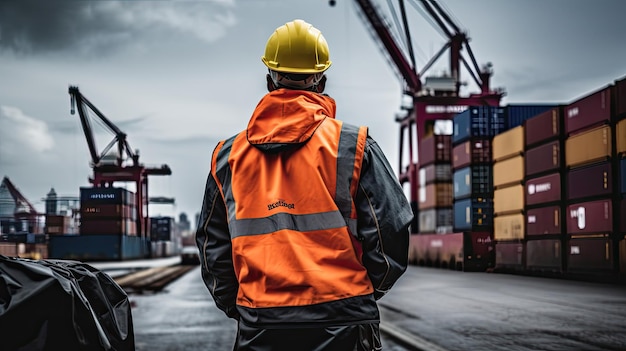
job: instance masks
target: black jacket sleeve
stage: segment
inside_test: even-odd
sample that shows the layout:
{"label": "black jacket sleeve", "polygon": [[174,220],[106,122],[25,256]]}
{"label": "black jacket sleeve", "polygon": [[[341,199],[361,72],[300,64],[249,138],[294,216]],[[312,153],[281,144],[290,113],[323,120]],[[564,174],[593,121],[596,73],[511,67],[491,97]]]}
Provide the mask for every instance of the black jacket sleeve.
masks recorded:
{"label": "black jacket sleeve", "polygon": [[217,307],[223,311],[228,317],[239,319],[239,314],[236,308],[236,300],[238,289],[238,282],[234,271],[232,257],[232,246],[227,221],[227,215],[224,202],[213,176],[209,174],[206,185],[205,193],[196,233],[196,243],[199,249],[201,264],[201,271],[204,282],[215,302]]}
{"label": "black jacket sleeve", "polygon": [[406,270],[408,263],[409,241],[409,232],[408,227],[413,217],[413,212],[400,184],[381,149],[374,140],[368,136],[366,146],[359,186],[356,197],[358,237],[362,240],[363,254],[363,263],[373,284],[375,291],[375,298],[379,299],[386,294],[393,285]]}

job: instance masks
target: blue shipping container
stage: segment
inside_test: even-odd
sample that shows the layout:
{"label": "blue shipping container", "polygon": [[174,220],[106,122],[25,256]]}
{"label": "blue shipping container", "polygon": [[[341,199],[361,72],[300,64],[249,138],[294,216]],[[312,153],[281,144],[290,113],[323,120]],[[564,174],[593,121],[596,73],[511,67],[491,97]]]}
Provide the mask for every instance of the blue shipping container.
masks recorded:
{"label": "blue shipping container", "polygon": [[147,258],[150,253],[150,242],[145,238],[133,236],[115,235],[50,235],[48,244],[49,258],[60,259],[67,259],[85,261],[119,261],[133,259]]}
{"label": "blue shipping container", "polygon": [[500,133],[506,130],[506,116],[504,108],[495,106],[471,106],[466,110],[456,115],[453,119],[453,130],[452,143],[456,145],[473,137],[491,137]]}
{"label": "blue shipping container", "polygon": [[453,195],[455,199],[459,199],[467,197],[471,195],[476,195],[491,194],[493,191],[493,176],[492,167],[489,165],[473,165],[468,167],[462,168],[454,171],[453,180],[453,188],[454,190]]}
{"label": "blue shipping container", "polygon": [[507,130],[522,125],[527,120],[539,114],[544,112],[557,106],[556,104],[552,105],[548,104],[544,105],[514,104],[510,104],[506,106],[506,116]]}
{"label": "blue shipping container", "polygon": [[489,229],[493,227],[493,199],[489,198],[472,197],[471,198],[455,201],[453,208],[454,216],[454,231],[463,231],[468,230],[472,231]]}

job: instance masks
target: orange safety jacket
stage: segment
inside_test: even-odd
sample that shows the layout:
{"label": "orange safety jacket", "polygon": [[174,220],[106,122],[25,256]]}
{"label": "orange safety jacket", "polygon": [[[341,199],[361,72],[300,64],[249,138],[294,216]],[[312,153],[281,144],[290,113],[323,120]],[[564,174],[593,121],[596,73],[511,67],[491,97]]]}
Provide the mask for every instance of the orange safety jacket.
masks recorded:
{"label": "orange safety jacket", "polygon": [[[366,127],[357,128],[334,119],[334,100],[326,96],[310,92],[279,89],[267,95],[258,105],[246,131],[219,143],[214,151],[197,240],[203,259],[203,277],[213,297],[228,296],[229,301],[216,302],[230,317],[239,317],[248,325],[374,323],[379,319],[370,273],[363,262],[362,238],[358,226],[358,209],[355,204],[368,138]],[[231,267],[223,267],[230,278],[231,287],[218,287],[212,267],[226,258]],[[210,242],[214,231],[221,232],[222,246]],[[406,213],[400,213],[405,230],[408,222]],[[228,292],[220,296],[219,288]]]}

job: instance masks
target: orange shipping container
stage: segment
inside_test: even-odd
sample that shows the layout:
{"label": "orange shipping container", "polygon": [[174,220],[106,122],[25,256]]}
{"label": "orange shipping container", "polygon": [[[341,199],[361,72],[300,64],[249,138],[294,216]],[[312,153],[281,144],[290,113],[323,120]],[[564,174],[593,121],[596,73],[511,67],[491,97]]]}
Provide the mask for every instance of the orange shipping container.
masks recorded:
{"label": "orange shipping container", "polygon": [[498,161],[493,164],[493,184],[495,188],[512,185],[513,184],[519,184],[523,180],[525,175],[524,170],[524,156],[519,156],[511,158],[502,161]]}
{"label": "orange shipping container", "polygon": [[500,214],[510,212],[520,211],[524,209],[524,186],[520,184],[495,190],[494,193],[494,214]]}
{"label": "orange shipping container", "polygon": [[452,183],[432,183],[425,186],[419,187],[419,209],[436,208],[448,207],[452,207],[453,191]]}
{"label": "orange shipping container", "polygon": [[523,154],[524,148],[524,126],[521,125],[494,136],[492,143],[492,157],[494,161],[498,161]]}
{"label": "orange shipping container", "polygon": [[617,150],[618,154],[625,153],[626,153],[626,119],[622,119],[624,120],[619,121],[616,126],[616,134]]}
{"label": "orange shipping container", "polygon": [[611,133],[610,126],[602,126],[604,127],[595,128],[569,137],[566,141],[566,152],[565,150],[566,165],[570,167],[577,166],[605,159],[611,155]]}
{"label": "orange shipping container", "polygon": [[494,238],[496,241],[505,240],[516,240],[523,239],[525,235],[525,216],[521,213],[517,213],[519,214],[514,214],[494,217]]}

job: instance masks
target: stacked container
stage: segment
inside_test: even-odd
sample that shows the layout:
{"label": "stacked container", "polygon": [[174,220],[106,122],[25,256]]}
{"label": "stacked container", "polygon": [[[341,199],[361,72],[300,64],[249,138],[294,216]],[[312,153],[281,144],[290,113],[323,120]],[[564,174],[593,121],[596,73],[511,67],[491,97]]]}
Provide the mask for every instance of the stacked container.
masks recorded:
{"label": "stacked container", "polygon": [[615,223],[617,234],[616,236],[619,243],[619,266],[621,274],[626,274],[626,181],[626,78],[615,81],[615,118],[616,122],[615,126],[616,138],[616,164],[619,164],[619,194],[614,204],[616,210]]}
{"label": "stacked container", "polygon": [[418,204],[419,212],[419,233],[448,233],[452,231],[452,194],[451,167],[450,163],[451,159],[451,135],[430,135],[422,140],[420,144],[419,151],[420,174],[419,179],[418,196],[419,200]]}
{"label": "stacked container", "polygon": [[586,96],[564,107],[565,126],[567,137],[565,141],[565,158],[567,169],[566,182],[567,186],[566,221],[567,240],[566,249],[568,271],[610,271],[616,269],[617,237],[614,204],[617,203],[616,179],[618,163],[614,153],[615,129],[612,125],[612,113],[611,108],[613,87],[609,86]]}
{"label": "stacked container", "polygon": [[81,203],[80,208],[81,222],[79,231],[80,235],[116,235],[137,236],[137,228],[136,223],[137,219],[134,194],[126,189],[113,187],[84,187],[80,189],[80,197]]}
{"label": "stacked container", "polygon": [[563,178],[565,169],[563,141],[563,107],[559,106],[553,108],[530,119],[525,122],[525,208],[526,230],[526,269],[533,270],[559,272],[563,271],[564,208],[563,203],[565,191]]}
{"label": "stacked container", "polygon": [[499,134],[494,137],[492,146],[494,197],[494,239],[496,243],[496,267],[503,268],[522,269],[524,265],[524,245],[523,240],[525,235],[524,200],[524,126],[521,125]]}

